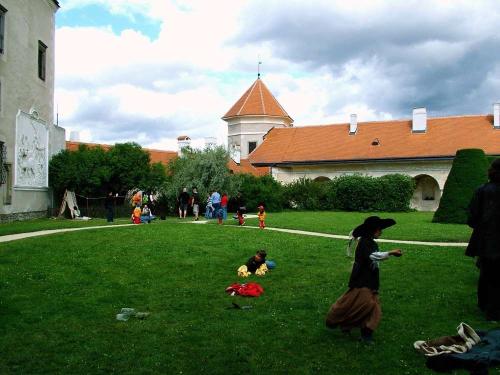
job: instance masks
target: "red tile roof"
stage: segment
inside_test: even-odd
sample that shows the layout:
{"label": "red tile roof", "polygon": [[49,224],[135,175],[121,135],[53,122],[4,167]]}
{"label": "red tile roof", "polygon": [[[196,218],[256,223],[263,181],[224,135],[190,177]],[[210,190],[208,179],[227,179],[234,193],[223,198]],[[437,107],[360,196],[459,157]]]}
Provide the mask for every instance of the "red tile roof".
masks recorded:
{"label": "red tile roof", "polygon": [[[250,164],[249,160],[243,159],[240,164],[236,164],[231,158],[227,166],[234,173],[245,173],[252,174],[256,176],[261,176],[269,173],[269,167],[256,167]],[[170,160],[177,157],[177,152],[144,148],[144,150],[148,151],[150,155],[150,159],[152,163],[159,162],[167,166]],[[113,146],[105,144],[88,143],[82,142],[66,141],[66,149],[73,151],[77,151],[80,145],[85,145],[89,147],[100,147],[107,151]]]}
{"label": "red tile roof", "polygon": [[[150,154],[150,159],[151,163],[155,163],[159,162],[165,165],[168,165],[169,161],[176,157],[177,157],[177,152],[171,151],[152,149],[142,148]],[[82,142],[66,141],[66,149],[71,151],[75,151],[79,149],[79,145],[85,145],[89,147],[100,147],[107,151],[113,146],[105,144],[87,143]]]}
{"label": "red tile roof", "polygon": [[241,159],[238,165],[234,160],[230,159],[228,166],[229,170],[237,174],[245,173],[247,174],[251,174],[255,176],[261,176],[269,174],[269,167],[256,167],[252,165],[248,159]]}
{"label": "red tile roof", "polygon": [[259,77],[236,103],[231,108],[222,118],[225,120],[233,117],[242,116],[265,116],[280,117],[288,119],[289,122],[293,122],[292,118],[287,113],[272,94]]}
{"label": "red tile roof", "polygon": [[[349,135],[349,124],[298,127],[288,128],[273,128],[266,136],[264,141],[250,156],[251,163],[255,165],[264,165],[293,163],[310,164],[321,162],[329,162],[417,158],[453,157],[457,150],[467,148],[482,148],[487,154],[500,155],[500,129],[493,128],[493,119],[491,115],[479,115],[438,118],[431,118],[427,120],[427,130],[423,133],[415,133],[411,130],[412,121],[408,120],[373,122],[359,122],[356,134]],[[380,143],[375,146],[371,144],[376,140]]]}

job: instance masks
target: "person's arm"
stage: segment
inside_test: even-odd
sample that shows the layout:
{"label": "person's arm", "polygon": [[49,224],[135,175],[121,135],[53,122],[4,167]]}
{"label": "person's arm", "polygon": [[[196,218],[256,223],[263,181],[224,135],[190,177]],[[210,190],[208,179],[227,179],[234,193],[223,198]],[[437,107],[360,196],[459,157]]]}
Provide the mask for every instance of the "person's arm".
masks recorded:
{"label": "person's arm", "polygon": [[401,257],[402,253],[400,249],[396,249],[388,252],[374,252],[370,254],[369,258],[374,261],[382,261],[387,259],[391,256]]}

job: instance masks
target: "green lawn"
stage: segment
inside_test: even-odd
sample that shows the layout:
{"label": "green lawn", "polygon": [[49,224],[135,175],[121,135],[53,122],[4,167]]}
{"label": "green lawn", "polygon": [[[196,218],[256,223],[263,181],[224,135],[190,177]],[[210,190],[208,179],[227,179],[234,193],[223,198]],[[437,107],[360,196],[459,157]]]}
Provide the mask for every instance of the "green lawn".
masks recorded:
{"label": "green lawn", "polygon": [[[58,229],[69,228],[73,228],[109,225],[130,224],[130,218],[115,218],[113,223],[108,223],[106,219],[98,218],[94,218],[88,221],[78,220],[47,218],[38,219],[22,221],[17,221],[9,223],[0,224],[0,236],[12,234]],[[168,220],[174,221],[174,218],[168,218]]]}
{"label": "green lawn", "polygon": [[[93,230],[40,237],[0,244],[0,374],[34,373],[87,374],[91,373],[160,374],[432,374],[424,367],[425,359],[413,350],[412,343],[417,340],[452,334],[462,320],[477,329],[490,329],[495,325],[485,322],[475,305],[476,268],[471,260],[463,256],[463,249],[403,246],[404,257],[384,262],[381,271],[381,299],[384,316],[375,336],[375,345],[368,348],[357,342],[357,332],[350,338],[324,327],[324,317],[331,303],[346,290],[352,259],[344,257],[345,241],[223,226],[182,224],[173,220],[149,225]],[[266,292],[259,298],[229,297],[223,290],[233,282],[243,282],[236,276],[236,269],[259,248],[265,248],[278,267],[263,278],[252,277],[248,280],[260,282]],[[147,320],[115,321],[115,315],[123,306],[151,312]],[[232,301],[253,306],[248,310],[226,309]]]}
{"label": "green lawn", "polygon": [[[278,213],[271,212],[267,214],[266,225],[272,227],[285,228],[344,235],[348,235],[353,228],[363,222],[365,218],[371,215],[378,215],[382,217],[390,217],[396,219],[397,225],[385,230],[382,238],[391,239],[450,242],[468,242],[472,230],[467,225],[453,224],[444,224],[432,223],[433,213],[425,212],[393,213],[369,213],[335,212],[326,211],[306,212],[287,211]],[[21,221],[0,225],[0,236],[4,235],[50,229],[67,228],[87,226],[107,225],[106,220],[97,218],[89,221],[82,221],[63,219],[41,219],[26,221]],[[128,218],[117,218],[113,224],[124,224],[130,222]],[[237,221],[231,218],[233,214],[228,214],[228,219],[224,224],[237,225]],[[247,226],[258,226],[258,219],[247,219]],[[166,222],[178,221],[177,217],[168,217]],[[217,220],[211,220],[210,223],[215,224]],[[189,216],[186,221],[193,220]]]}
{"label": "green lawn", "polygon": [[[467,225],[455,224],[444,224],[432,223],[432,212],[386,213],[381,212],[371,213],[343,212],[320,211],[314,212],[304,212],[288,211],[279,213],[267,213],[266,225],[270,227],[274,227],[294,229],[344,235],[348,235],[352,229],[363,222],[366,217],[373,215],[377,215],[384,218],[393,218],[398,222],[396,226],[384,230],[383,238],[392,239],[449,242],[468,242],[472,230]],[[248,219],[248,225],[258,225],[257,219]]]}

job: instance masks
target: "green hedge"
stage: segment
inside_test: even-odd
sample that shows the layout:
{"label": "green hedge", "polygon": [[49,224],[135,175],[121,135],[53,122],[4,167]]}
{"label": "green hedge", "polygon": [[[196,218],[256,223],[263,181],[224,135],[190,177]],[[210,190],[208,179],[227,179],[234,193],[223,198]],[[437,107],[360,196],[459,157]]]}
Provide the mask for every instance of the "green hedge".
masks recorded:
{"label": "green hedge", "polygon": [[[282,184],[269,175],[258,177],[248,174],[240,174],[236,175],[233,175],[233,185],[239,187],[238,191],[242,194],[248,213],[256,212],[259,204],[263,203],[265,206],[267,211],[280,211],[285,207],[284,189]],[[235,211],[236,209],[234,199],[230,199],[229,206],[229,211]]]}
{"label": "green hedge", "polygon": [[329,199],[331,187],[331,182],[320,182],[305,178],[301,178],[289,184],[284,187],[284,195],[287,208],[303,210],[325,210],[333,208],[332,200]]}
{"label": "green hedge", "polygon": [[444,223],[466,223],[468,205],[475,189],[487,181],[487,172],[489,165],[487,158],[482,149],[464,149],[457,151],[450,172],[446,181],[438,210],[434,214],[433,221]]}
{"label": "green hedge", "polygon": [[410,201],[415,189],[415,182],[410,176],[399,174],[390,174],[378,178],[374,177],[357,175],[348,175],[336,178],[332,182],[334,195],[333,200],[335,209],[348,211],[410,211]]}

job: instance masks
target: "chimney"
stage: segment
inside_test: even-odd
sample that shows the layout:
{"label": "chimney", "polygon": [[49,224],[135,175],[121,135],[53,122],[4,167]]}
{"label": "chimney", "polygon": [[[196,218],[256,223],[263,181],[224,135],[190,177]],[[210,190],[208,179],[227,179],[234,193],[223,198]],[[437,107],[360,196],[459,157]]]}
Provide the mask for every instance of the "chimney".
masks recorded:
{"label": "chimney", "polygon": [[412,131],[416,133],[422,133],[426,131],[427,125],[427,115],[426,108],[414,108],[413,111],[412,127]]}
{"label": "chimney", "polygon": [[350,117],[350,123],[349,130],[349,134],[355,134],[357,130],[357,114],[351,114]]}
{"label": "chimney", "polygon": [[500,102],[498,102],[493,104],[493,120],[494,118],[493,124],[495,129],[500,129]]}
{"label": "chimney", "polygon": [[217,145],[217,139],[214,137],[206,137],[205,140],[205,148],[210,149],[212,149],[216,147]]}
{"label": "chimney", "polygon": [[182,154],[182,149],[190,146],[191,140],[188,136],[182,135],[177,138],[178,144],[178,155],[181,156]]}
{"label": "chimney", "polygon": [[235,143],[231,144],[229,148],[230,156],[233,161],[238,164],[240,164],[241,158],[241,152],[240,145],[234,144]]}
{"label": "chimney", "polygon": [[69,141],[74,142],[79,142],[80,140],[80,135],[78,131],[71,131],[69,137]]}

